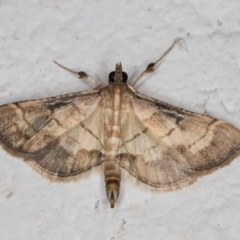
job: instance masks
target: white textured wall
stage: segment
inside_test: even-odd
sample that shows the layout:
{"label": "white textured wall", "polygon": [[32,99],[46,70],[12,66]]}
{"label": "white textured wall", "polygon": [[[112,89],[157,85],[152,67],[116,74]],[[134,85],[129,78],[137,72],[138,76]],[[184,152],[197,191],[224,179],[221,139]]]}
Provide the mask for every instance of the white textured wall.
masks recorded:
{"label": "white textured wall", "polygon": [[[228,121],[240,129],[240,0],[227,1],[215,0],[164,0],[160,1],[152,0],[147,1],[119,0],[86,1],[72,0],[68,1],[0,0],[0,104],[23,100],[48,97],[92,88],[88,81],[80,81],[74,76],[52,64],[53,59],[72,69],[86,71],[100,82],[106,82],[108,73],[114,69],[116,62],[121,61],[124,69],[133,81],[149,62],[156,60],[172,43],[175,38],[184,38],[188,51],[175,48],[156,72],[142,80],[138,87],[139,91],[177,106],[202,113],[206,111],[213,116]],[[147,192],[126,181],[122,183],[121,195],[115,209],[110,209],[106,198],[103,177],[99,175],[94,175],[76,182],[65,184],[51,184],[19,159],[12,157],[0,148],[0,238],[6,240],[59,239],[57,240],[134,239],[198,240],[207,239],[240,239],[240,157],[229,166],[203,178],[189,188],[170,193],[158,194]]]}

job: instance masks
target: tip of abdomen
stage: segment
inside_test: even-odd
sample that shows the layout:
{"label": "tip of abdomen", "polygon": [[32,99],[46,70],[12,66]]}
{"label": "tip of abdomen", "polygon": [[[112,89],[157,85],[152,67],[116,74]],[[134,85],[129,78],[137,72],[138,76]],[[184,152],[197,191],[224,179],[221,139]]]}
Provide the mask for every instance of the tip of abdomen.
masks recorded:
{"label": "tip of abdomen", "polygon": [[115,204],[115,202],[110,202],[111,209],[112,208],[114,208]]}
{"label": "tip of abdomen", "polygon": [[111,208],[114,208],[115,204],[115,202],[116,202],[119,195],[119,193],[120,185],[118,181],[108,181],[106,185],[107,196],[110,203]]}

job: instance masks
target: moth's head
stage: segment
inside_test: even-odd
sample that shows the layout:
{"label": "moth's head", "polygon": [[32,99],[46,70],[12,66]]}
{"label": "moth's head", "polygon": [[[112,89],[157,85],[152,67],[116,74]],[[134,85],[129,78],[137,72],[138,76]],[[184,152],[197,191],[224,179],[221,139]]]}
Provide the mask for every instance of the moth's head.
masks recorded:
{"label": "moth's head", "polygon": [[109,75],[109,83],[118,83],[118,84],[122,83],[126,83],[128,78],[128,75],[124,72],[122,71],[122,67],[121,62],[120,64],[116,64],[116,66],[115,71],[111,72]]}

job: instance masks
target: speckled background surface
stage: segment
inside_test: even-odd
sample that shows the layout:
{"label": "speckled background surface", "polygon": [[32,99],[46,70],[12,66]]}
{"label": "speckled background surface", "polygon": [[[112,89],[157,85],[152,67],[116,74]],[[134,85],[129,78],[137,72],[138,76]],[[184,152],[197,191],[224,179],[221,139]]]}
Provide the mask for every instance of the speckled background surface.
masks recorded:
{"label": "speckled background surface", "polygon": [[[240,4],[239,0],[224,1],[216,0],[208,1],[204,0],[186,1],[172,0],[126,1],[81,1],[77,0],[63,1],[32,1],[0,0],[0,104],[23,100],[43,98],[92,88],[91,83],[80,79],[51,63],[55,60],[74,70],[84,70],[100,82],[106,82],[109,72],[114,69],[116,62],[121,61],[124,69],[128,74],[131,82],[144,70],[147,64],[157,59],[173,42],[177,38],[183,38],[187,49],[175,48],[156,71],[141,81],[137,88],[140,92],[167,102],[176,106],[197,112],[206,113],[229,122],[240,129]],[[126,181],[122,181],[120,197],[114,210],[109,208],[109,204],[106,198],[103,176],[94,174],[80,181],[64,184],[50,183],[22,161],[9,155],[0,148],[0,237],[5,240],[56,239],[60,240],[97,239],[151,239],[184,240],[221,239],[234,240],[240,237],[240,158],[236,159],[231,165],[199,180],[193,185],[180,191],[161,194],[148,192]]]}

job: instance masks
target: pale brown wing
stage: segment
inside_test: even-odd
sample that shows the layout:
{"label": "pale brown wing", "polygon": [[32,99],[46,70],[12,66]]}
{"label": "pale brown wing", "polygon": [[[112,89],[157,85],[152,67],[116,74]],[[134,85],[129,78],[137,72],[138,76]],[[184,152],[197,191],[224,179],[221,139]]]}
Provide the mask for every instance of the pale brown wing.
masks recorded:
{"label": "pale brown wing", "polygon": [[125,168],[129,173],[141,181],[151,186],[165,190],[170,190],[180,188],[189,184],[195,181],[197,177],[201,176],[227,164],[235,157],[239,154],[240,146],[240,131],[226,122],[203,115],[186,111],[138,93],[134,93],[134,97],[131,101],[131,106],[122,131],[123,139],[123,143],[121,147],[120,163],[121,167]]}
{"label": "pale brown wing", "polygon": [[100,124],[104,127],[104,121],[102,112],[103,110],[99,105],[101,98],[98,89],[88,91],[60,96],[51,98],[31,101],[26,101],[8,104],[0,107],[0,142],[7,151],[14,155],[23,159],[41,173],[54,180],[61,180],[61,178],[73,176],[85,171],[102,162],[101,155],[101,151],[104,139],[103,129],[95,127]]}

